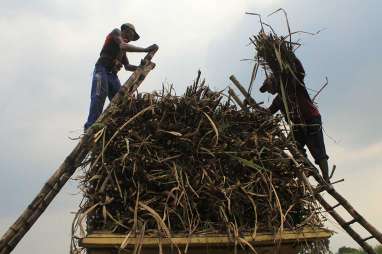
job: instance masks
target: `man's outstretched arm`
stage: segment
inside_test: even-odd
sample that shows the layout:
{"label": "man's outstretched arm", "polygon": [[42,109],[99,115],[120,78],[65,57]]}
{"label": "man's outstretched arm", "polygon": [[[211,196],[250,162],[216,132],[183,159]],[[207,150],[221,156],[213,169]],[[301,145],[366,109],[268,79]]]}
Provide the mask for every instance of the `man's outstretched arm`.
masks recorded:
{"label": "man's outstretched arm", "polygon": [[154,44],[146,48],[138,47],[130,44],[124,41],[119,30],[118,29],[114,29],[110,34],[113,40],[118,44],[119,44],[120,48],[121,49],[128,52],[148,52],[159,49],[158,48],[158,45]]}
{"label": "man's outstretched arm", "polygon": [[125,51],[130,52],[148,52],[159,49],[157,48],[159,47],[155,44],[152,45],[146,48],[138,47],[122,41],[120,43],[120,48]]}

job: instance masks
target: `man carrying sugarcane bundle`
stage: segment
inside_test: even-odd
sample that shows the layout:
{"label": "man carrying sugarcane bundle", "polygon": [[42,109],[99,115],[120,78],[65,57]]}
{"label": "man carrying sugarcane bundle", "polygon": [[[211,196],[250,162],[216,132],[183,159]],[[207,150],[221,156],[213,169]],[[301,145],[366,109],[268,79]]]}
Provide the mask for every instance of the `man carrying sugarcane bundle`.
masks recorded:
{"label": "man carrying sugarcane bundle", "polygon": [[126,52],[149,52],[158,49],[158,45],[154,44],[146,48],[137,47],[133,45],[129,44],[129,42],[138,40],[140,37],[131,23],[126,23],[121,26],[121,29],[115,29],[109,34],[107,36],[94,70],[93,75],[91,93],[91,100],[89,114],[87,121],[83,127],[86,131],[97,119],[101,114],[107,96],[110,101],[120,89],[121,85],[117,75],[117,72],[124,66],[127,71],[134,71],[139,67],[130,64],[126,56]]}
{"label": "man carrying sugarcane bundle", "polygon": [[307,146],[316,163],[320,167],[324,180],[330,184],[328,164],[328,158],[325,147],[322,126],[321,116],[319,111],[312,101],[307,91],[304,83],[305,71],[300,61],[294,56],[294,65],[295,73],[292,75],[282,75],[279,80],[272,74],[266,78],[263,84],[260,88],[260,93],[268,92],[274,95],[277,94],[277,95],[268,109],[273,114],[280,110],[286,119],[291,125],[292,133],[298,148],[306,157],[305,145]]}

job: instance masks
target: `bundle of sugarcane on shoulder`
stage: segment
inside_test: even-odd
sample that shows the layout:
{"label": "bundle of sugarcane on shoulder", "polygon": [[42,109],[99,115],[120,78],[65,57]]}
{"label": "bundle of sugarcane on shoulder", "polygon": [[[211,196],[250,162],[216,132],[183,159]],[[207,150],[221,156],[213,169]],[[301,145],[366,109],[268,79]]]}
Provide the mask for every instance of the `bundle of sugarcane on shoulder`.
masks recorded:
{"label": "bundle of sugarcane on shoulder", "polygon": [[[174,235],[223,234],[235,239],[245,234],[255,235],[257,231],[275,233],[288,229],[293,230],[305,227],[322,227],[323,221],[313,197],[308,192],[308,186],[298,178],[298,170],[304,170],[304,164],[296,164],[285,151],[294,141],[285,137],[285,132],[281,127],[282,117],[274,117],[266,110],[242,110],[221,91],[213,91],[200,78],[200,74],[182,96],[176,96],[172,88],[145,94],[138,93],[132,96],[109,125],[101,129],[96,135],[96,143],[84,164],[81,183],[84,198],[74,222],[73,239],[78,239],[85,230],[89,233],[106,231],[134,236],[139,235],[170,238]],[[296,92],[301,84],[290,84],[294,79],[289,78],[288,74],[303,75],[297,71],[298,59],[293,55],[269,56],[268,52],[278,43],[277,38],[261,33],[255,39],[258,55],[273,72],[262,88],[277,84],[284,102],[292,87]],[[296,118],[288,102],[285,112],[291,120]],[[289,67],[282,65],[284,57],[290,57]],[[277,46],[289,45],[284,42]]]}

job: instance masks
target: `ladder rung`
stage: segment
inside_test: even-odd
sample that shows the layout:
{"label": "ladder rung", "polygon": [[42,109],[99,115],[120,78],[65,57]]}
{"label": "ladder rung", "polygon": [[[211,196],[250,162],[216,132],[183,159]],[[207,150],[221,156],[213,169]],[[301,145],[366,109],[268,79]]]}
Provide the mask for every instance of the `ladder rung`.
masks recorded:
{"label": "ladder rung", "polygon": [[348,226],[358,221],[355,219],[354,219],[350,221],[345,223],[346,226]]}
{"label": "ladder rung", "polygon": [[361,240],[364,242],[365,242],[373,238],[374,238],[374,236],[370,236]]}
{"label": "ladder rung", "polygon": [[333,210],[338,207],[342,205],[339,203],[331,207],[332,211]]}

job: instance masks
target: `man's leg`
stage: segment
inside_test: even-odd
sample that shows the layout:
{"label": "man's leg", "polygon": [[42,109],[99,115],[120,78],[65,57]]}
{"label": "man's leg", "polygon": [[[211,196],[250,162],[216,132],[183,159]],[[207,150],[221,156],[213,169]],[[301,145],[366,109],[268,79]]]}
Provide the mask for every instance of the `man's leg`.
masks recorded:
{"label": "man's leg", "polygon": [[[307,136],[307,130],[306,126],[294,126],[293,131],[294,138],[298,149],[301,153],[302,155],[308,159],[305,147],[307,144],[308,137]],[[307,174],[307,176],[313,175],[311,174],[313,173],[309,171],[305,173]]]}
{"label": "man's leg", "polygon": [[108,87],[107,78],[106,73],[103,67],[96,67],[94,71],[93,76],[91,92],[91,100],[89,114],[87,121],[84,126],[85,130],[87,130],[98,118],[101,115],[106,98]]}
{"label": "man's leg", "polygon": [[299,151],[306,157],[307,157],[306,151],[304,147],[305,147],[306,143],[306,131],[304,127],[300,126],[294,126],[292,132],[293,130],[293,136],[296,143],[296,145]]}
{"label": "man's leg", "polygon": [[323,134],[321,118],[319,117],[308,123],[307,131],[307,145],[310,152],[315,159],[315,163],[319,165],[324,179],[327,183],[330,183],[329,175],[328,156],[326,152]]}
{"label": "man's leg", "polygon": [[108,97],[110,101],[113,99],[113,98],[117,93],[120,89],[121,88],[121,84],[119,79],[117,75],[113,73],[108,73]]}
{"label": "man's leg", "polygon": [[322,174],[322,175],[324,179],[327,183],[330,183],[329,172],[328,159],[324,158],[325,159],[320,159],[318,162],[318,164],[321,170]]}

